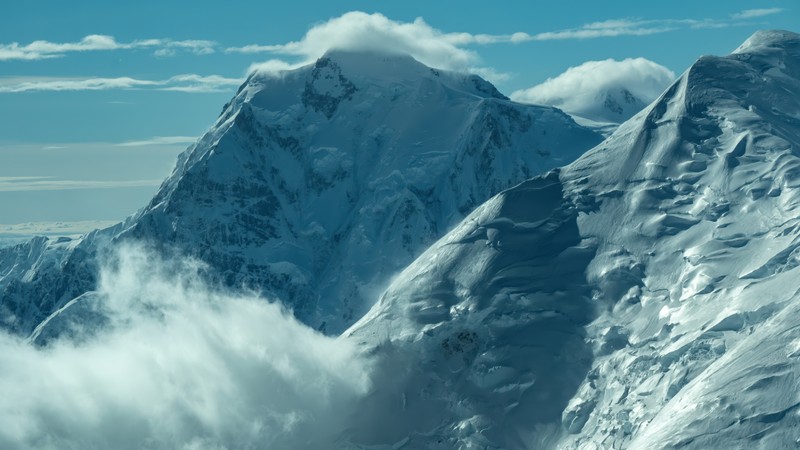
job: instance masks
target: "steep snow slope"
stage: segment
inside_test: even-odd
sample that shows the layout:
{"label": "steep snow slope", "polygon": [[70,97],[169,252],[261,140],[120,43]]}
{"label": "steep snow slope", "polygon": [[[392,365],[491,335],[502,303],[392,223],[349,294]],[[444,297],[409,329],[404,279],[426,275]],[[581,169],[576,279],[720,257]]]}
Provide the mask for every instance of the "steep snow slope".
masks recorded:
{"label": "steep snow slope", "polygon": [[[362,316],[392,276],[476,206],[498,192],[540,172],[571,161],[601,140],[599,135],[578,125],[558,109],[513,103],[480,77],[430,69],[408,56],[335,51],[311,65],[291,72],[252,75],[225,109],[211,130],[180,156],[174,171],[148,206],[124,224],[91,235],[89,241],[73,244],[56,258],[39,243],[0,251],[1,264],[19,267],[0,280],[3,319],[10,328],[27,334],[51,313],[93,287],[97,254],[109,243],[132,238],[197,256],[209,264],[211,275],[234,289],[246,286],[284,300],[306,324],[337,334]],[[32,265],[17,264],[21,252]],[[22,272],[33,274],[24,280],[15,274]],[[59,263],[38,264],[40,258]]]}
{"label": "steep snow slope", "polygon": [[[567,167],[527,181],[486,202],[400,274],[369,313],[344,334],[378,357],[392,380],[364,402],[364,416],[349,438],[360,444],[404,444],[409,448],[568,448],[572,449],[737,448],[796,448],[800,434],[800,286],[797,282],[800,222],[800,35],[770,30],[757,33],[728,57],[702,57],[653,104],[620,127],[610,138]],[[389,419],[393,427],[380,428]]]}

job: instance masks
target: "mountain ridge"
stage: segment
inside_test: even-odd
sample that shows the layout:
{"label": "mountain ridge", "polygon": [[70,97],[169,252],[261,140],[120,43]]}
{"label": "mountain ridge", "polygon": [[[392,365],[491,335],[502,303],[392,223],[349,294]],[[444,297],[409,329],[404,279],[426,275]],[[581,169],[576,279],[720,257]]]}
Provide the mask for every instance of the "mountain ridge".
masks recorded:
{"label": "mountain ridge", "polygon": [[[484,446],[506,448],[654,448],[750,447],[779,448],[795,444],[797,421],[791,415],[800,399],[791,387],[797,384],[797,291],[784,288],[796,276],[798,236],[796,179],[800,162],[800,102],[800,36],[787,32],[757,33],[741,53],[699,59],[655,102],[621,126],[613,135],[571,164],[518,185],[487,201],[401,273],[370,312],[344,334],[372,353],[390,352],[406,369],[397,368],[389,393],[403,393],[402,402],[388,394],[381,404],[409,438],[408,445],[427,448]],[[367,418],[363,440],[371,444]],[[427,386],[424,393],[416,394],[416,386]]]}

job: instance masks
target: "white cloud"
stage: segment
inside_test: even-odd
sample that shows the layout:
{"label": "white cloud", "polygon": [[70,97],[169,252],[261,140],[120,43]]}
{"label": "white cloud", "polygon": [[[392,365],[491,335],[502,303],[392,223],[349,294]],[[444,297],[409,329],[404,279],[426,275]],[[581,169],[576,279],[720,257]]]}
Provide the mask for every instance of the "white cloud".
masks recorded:
{"label": "white cloud", "polygon": [[458,70],[472,69],[480,60],[477,53],[464,47],[471,45],[483,45],[564,39],[582,39],[628,35],[643,35],[660,33],[674,29],[678,25],[688,26],[703,21],[687,20],[662,20],[616,19],[586,24],[577,28],[531,34],[522,31],[496,35],[461,32],[446,33],[430,26],[421,17],[410,23],[394,21],[378,13],[370,14],[355,11],[348,13],[312,27],[301,40],[283,44],[261,45],[253,44],[240,47],[229,47],[225,52],[250,53],[272,53],[299,56],[304,63],[317,58],[330,49],[365,50],[376,50],[408,53],[425,64]]}
{"label": "white cloud", "polygon": [[230,78],[217,75],[202,76],[195,74],[185,74],[175,76],[163,82],[164,87],[160,90],[201,93],[214,92],[224,92],[230,90],[230,88],[239,86],[244,80],[240,78]]}
{"label": "white cloud", "polygon": [[[651,35],[681,29],[718,28],[736,25],[729,19],[652,19],[624,18],[593,22],[574,28],[534,33],[518,31],[506,34],[474,34],[466,32],[444,32],[430,26],[421,18],[408,22],[394,21],[379,13],[369,14],[357,10],[315,25],[309,29],[302,39],[286,43],[265,45],[255,44],[227,48],[225,52],[250,54],[269,53],[296,56],[301,60],[296,64],[278,60],[271,60],[265,69],[285,70],[314,60],[330,49],[363,50],[373,50],[408,53],[424,63],[433,66],[458,70],[474,69],[480,61],[478,54],[465,46],[536,41]],[[780,12],[780,8],[746,10],[731,17],[735,19],[753,18]],[[482,68],[490,73],[490,68]]]}
{"label": "white cloud", "polygon": [[578,39],[591,39],[624,36],[643,36],[664,33],[677,30],[711,28],[726,28],[736,24],[730,20],[710,19],[653,19],[649,20],[634,18],[626,18],[624,19],[614,19],[590,23],[574,28],[540,33],[532,35],[525,33],[516,33],[510,37],[512,42]]}
{"label": "white cloud", "polygon": [[226,92],[242,83],[244,79],[236,78],[230,78],[217,75],[204,76],[195,74],[182,74],[163,80],[144,80],[127,77],[105,78],[96,77],[88,78],[73,78],[65,79],[36,77],[27,80],[19,78],[9,79],[0,78],[0,93],[16,93],[38,91],[77,91],[127,89],[149,89],[198,93],[205,93]]}
{"label": "white cloud", "polygon": [[93,90],[128,89],[157,85],[157,82],[145,80],[140,80],[128,77],[106,78],[101,78],[76,79],[38,79],[30,81],[15,82],[7,84],[0,80],[0,93],[15,93],[33,91],[60,91]]}
{"label": "white cloud", "polygon": [[163,180],[159,179],[129,180],[72,180],[56,179],[49,177],[0,177],[0,192],[44,191],[56,191],[82,189],[103,189],[126,188],[159,186]]}
{"label": "white cloud", "polygon": [[761,9],[750,9],[742,11],[732,15],[732,18],[737,19],[747,19],[761,17],[769,15],[778,14],[784,10],[781,8],[765,8]]}
{"label": "white cloud", "polygon": [[281,72],[294,69],[303,64],[304,63],[291,63],[277,59],[271,59],[260,63],[251,64],[247,70],[247,73],[258,72],[265,74],[277,74]]}
{"label": "white cloud", "polygon": [[264,71],[284,70],[312,61],[331,49],[362,51],[378,51],[409,54],[426,65],[440,68],[463,71],[473,71],[482,70],[486,73],[498,73],[482,66],[477,52],[463,47],[472,43],[487,43],[496,38],[488,35],[473,35],[466,33],[445,33],[427,24],[421,17],[411,22],[401,22],[392,20],[379,13],[369,14],[362,12],[349,12],[314,26],[300,40],[277,45],[251,45],[227,48],[226,52],[249,53],[270,53],[294,56],[298,61],[292,63],[275,59],[251,67]]}
{"label": "white cloud", "polygon": [[197,139],[196,137],[184,136],[158,136],[150,139],[133,141],[126,141],[115,145],[126,147],[149,146],[152,145],[164,145],[187,144],[193,144]]}
{"label": "white cloud", "polygon": [[[315,59],[331,48],[362,50],[384,50],[408,53],[427,64],[464,71],[480,61],[476,53],[463,47],[470,45],[485,45],[503,43],[519,43],[533,41],[573,39],[588,39],[621,36],[638,36],[662,33],[679,29],[720,28],[741,24],[738,21],[782,13],[783,8],[762,8],[744,10],[731,15],[729,19],[658,19],[646,20],[634,18],[614,19],[590,23],[574,28],[534,33],[520,31],[496,35],[461,32],[446,33],[432,27],[421,18],[409,23],[391,20],[379,13],[370,14],[354,11],[313,26],[301,40],[280,44],[263,45],[255,44],[226,48],[227,53],[275,53],[300,57],[305,62]],[[152,48],[156,56],[165,57],[174,55],[179,51],[186,51],[199,55],[215,53],[220,44],[210,40],[141,39],[126,43],[118,42],[114,37],[106,35],[88,35],[78,41],[60,43],[38,40],[23,46],[16,42],[0,45],[0,60],[36,60],[61,57],[70,52],[104,51],[125,49]]]}
{"label": "white cloud", "polygon": [[94,230],[101,229],[114,225],[120,221],[98,220],[90,220],[86,221],[78,221],[36,222],[31,222],[12,224],[0,224],[0,236],[33,236],[50,235],[54,236],[63,235],[79,235],[87,233]]}
{"label": "white cloud", "polygon": [[[26,55],[23,59],[36,59],[62,56],[64,53],[71,52],[99,51],[104,50],[113,50],[125,47],[125,44],[117,43],[113,37],[104,35],[87,35],[78,42],[56,43],[42,40],[38,40],[22,47],[17,43],[0,46],[0,52],[7,50],[17,51]],[[0,58],[2,58],[3,53],[0,53]]]}
{"label": "white cloud", "polygon": [[211,54],[215,52],[216,42],[207,40],[185,40],[183,41],[167,41],[164,45],[169,48],[185,49],[195,54],[202,55]]}
{"label": "white cloud", "polygon": [[394,21],[379,13],[369,14],[357,10],[312,26],[300,40],[269,45],[255,44],[227,48],[225,52],[250,54],[269,53],[294,57],[293,61],[274,59],[249,67],[264,73],[273,73],[295,68],[313,61],[331,49],[378,51],[406,53],[411,55],[426,65],[447,69],[477,73],[493,81],[504,81],[510,76],[489,67],[482,66],[480,56],[468,46],[509,43],[514,44],[536,41],[604,38],[622,36],[645,36],[683,29],[722,28],[742,24],[733,20],[757,17],[778,12],[777,8],[758,10],[748,10],[726,19],[654,19],[624,18],[593,22],[574,28],[534,33],[519,31],[506,34],[476,34],[465,32],[444,32],[429,25],[421,17],[411,22]]}
{"label": "white cloud", "polygon": [[156,40],[161,48],[158,48],[153,54],[160,57],[165,57],[174,56],[178,50],[185,50],[197,55],[205,55],[215,53],[216,49],[217,43],[213,41],[206,40],[164,41]]}
{"label": "white cloud", "polygon": [[672,21],[650,21],[631,19],[614,19],[586,24],[581,27],[551,32],[545,32],[530,36],[519,35],[516,41],[533,40],[541,41],[546,40],[581,39],[622,36],[638,36],[654,34],[670,31],[675,28],[667,23]]}
{"label": "white cloud", "polygon": [[62,57],[71,52],[105,51],[144,48],[155,48],[156,56],[166,56],[175,54],[176,50],[182,50],[201,55],[214,53],[217,46],[216,42],[205,40],[146,39],[125,43],[118,42],[114,37],[106,35],[89,35],[76,42],[69,42],[59,43],[42,40],[34,41],[26,45],[22,45],[16,42],[9,44],[0,44],[0,61],[9,60],[37,60]]}
{"label": "white cloud", "polygon": [[352,413],[358,400],[369,390],[369,366],[350,342],[321,335],[285,314],[279,306],[253,296],[235,296],[218,292],[199,281],[202,265],[192,261],[164,262],[154,255],[131,247],[121,249],[102,271],[97,302],[84,297],[84,307],[97,310],[109,319],[108,324],[81,340],[59,340],[39,349],[6,334],[0,335],[0,397],[0,448],[54,449],[61,448],[168,449],[274,448],[330,448]]}
{"label": "white cloud", "polygon": [[36,180],[41,180],[49,177],[35,176],[0,176],[0,183],[18,182],[22,182]]}
{"label": "white cloud", "polygon": [[[565,72],[538,85],[512,93],[511,98],[517,101],[555,106],[571,114],[598,120],[609,120],[614,116],[609,116],[604,108],[604,103],[609,93],[616,98],[624,88],[646,104],[655,99],[675,78],[675,74],[665,67],[643,58],[630,58],[620,61],[611,59],[600,61],[589,61],[577,66],[569,68]],[[624,119],[633,112],[629,110],[618,119]]]}

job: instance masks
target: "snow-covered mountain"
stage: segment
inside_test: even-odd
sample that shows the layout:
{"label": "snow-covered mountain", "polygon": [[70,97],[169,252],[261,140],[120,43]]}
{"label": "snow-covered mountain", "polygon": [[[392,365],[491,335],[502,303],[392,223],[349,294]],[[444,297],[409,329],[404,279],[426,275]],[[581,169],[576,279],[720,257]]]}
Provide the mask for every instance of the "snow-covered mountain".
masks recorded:
{"label": "snow-covered mountain", "polygon": [[513,103],[480,77],[430,69],[409,56],[333,51],[308,66],[288,72],[252,74],[224,110],[214,126],[179,158],[176,167],[149,205],[124,223],[71,242],[36,241],[0,251],[0,312],[5,327],[26,335],[51,314],[94,287],[99,259],[110,245],[129,238],[147,242],[158,248],[194,256],[209,264],[211,277],[233,288],[249,287],[283,301],[306,324],[336,334],[355,322],[368,309],[392,277],[471,210],[496,193],[538,173],[568,163],[603,139],[555,108]]}
{"label": "snow-covered mountain", "polygon": [[[562,108],[579,124],[608,137],[624,122],[646,107],[647,103],[623,87],[612,87],[576,93],[572,99],[550,99],[557,107]],[[572,110],[566,109],[573,104],[580,105],[579,109]]]}
{"label": "snow-covered mountain", "polygon": [[[590,93],[595,98],[583,100],[585,104],[594,106],[591,108],[585,108],[578,113],[573,114],[582,118],[601,123],[619,124],[625,121],[643,109],[647,104],[624,87],[616,89],[608,89],[597,92]],[[575,93],[578,97],[582,93]]]}
{"label": "snow-covered mountain", "polygon": [[606,136],[611,134],[617,126],[629,119],[657,98],[676,78],[674,73],[667,68],[647,59],[639,57],[620,60],[611,59],[590,61],[569,68],[562,73],[530,88],[518,90],[511,93],[511,98],[524,103],[555,106],[573,116],[577,122],[601,130]]}
{"label": "snow-covered mountain", "polygon": [[577,93],[576,96],[582,99],[575,101],[583,106],[580,111],[566,111],[579,124],[600,133],[605,137],[609,137],[622,124],[647,106],[645,102],[625,88],[618,88],[614,89],[605,89],[595,92]]}
{"label": "snow-covered mountain", "polygon": [[659,99],[620,127],[611,137],[565,168],[528,180],[484,203],[399,275],[368,314],[344,334],[380,360],[379,373],[392,374],[365,401],[349,440],[365,445],[385,444],[405,448],[659,449],[664,448],[796,448],[800,443],[800,259],[800,35],[782,31],[757,32],[728,57],[701,57]]}

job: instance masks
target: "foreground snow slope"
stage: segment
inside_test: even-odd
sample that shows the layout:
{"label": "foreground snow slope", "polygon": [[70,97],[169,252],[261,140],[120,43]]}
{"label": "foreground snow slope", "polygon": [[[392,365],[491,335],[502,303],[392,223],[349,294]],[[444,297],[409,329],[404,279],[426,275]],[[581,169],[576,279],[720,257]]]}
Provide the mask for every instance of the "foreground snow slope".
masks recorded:
{"label": "foreground snow slope", "polygon": [[357,320],[368,308],[393,275],[479,204],[498,192],[547,169],[570,162],[602,139],[598,134],[578,125],[558,109],[513,103],[480,77],[441,71],[424,66],[409,56],[333,51],[308,66],[293,71],[252,75],[229,103],[212,129],[180,156],[175,169],[148,206],[120,226],[90,234],[88,238],[62,249],[41,240],[0,252],[0,311],[7,328],[26,334],[49,315],[94,286],[98,259],[109,245],[130,238],[151,243],[158,248],[196,256],[209,264],[212,277],[233,288],[245,286],[283,300],[305,324],[336,334]]}
{"label": "foreground snow slope", "polygon": [[702,57],[654,103],[619,128],[610,138],[567,167],[524,182],[486,202],[400,274],[370,312],[344,334],[380,358],[392,381],[364,402],[364,414],[350,439],[363,445],[404,443],[406,448],[568,448],[572,449],[737,448],[796,448],[800,443],[800,268],[800,36],[787,31],[758,32],[728,57]]}

